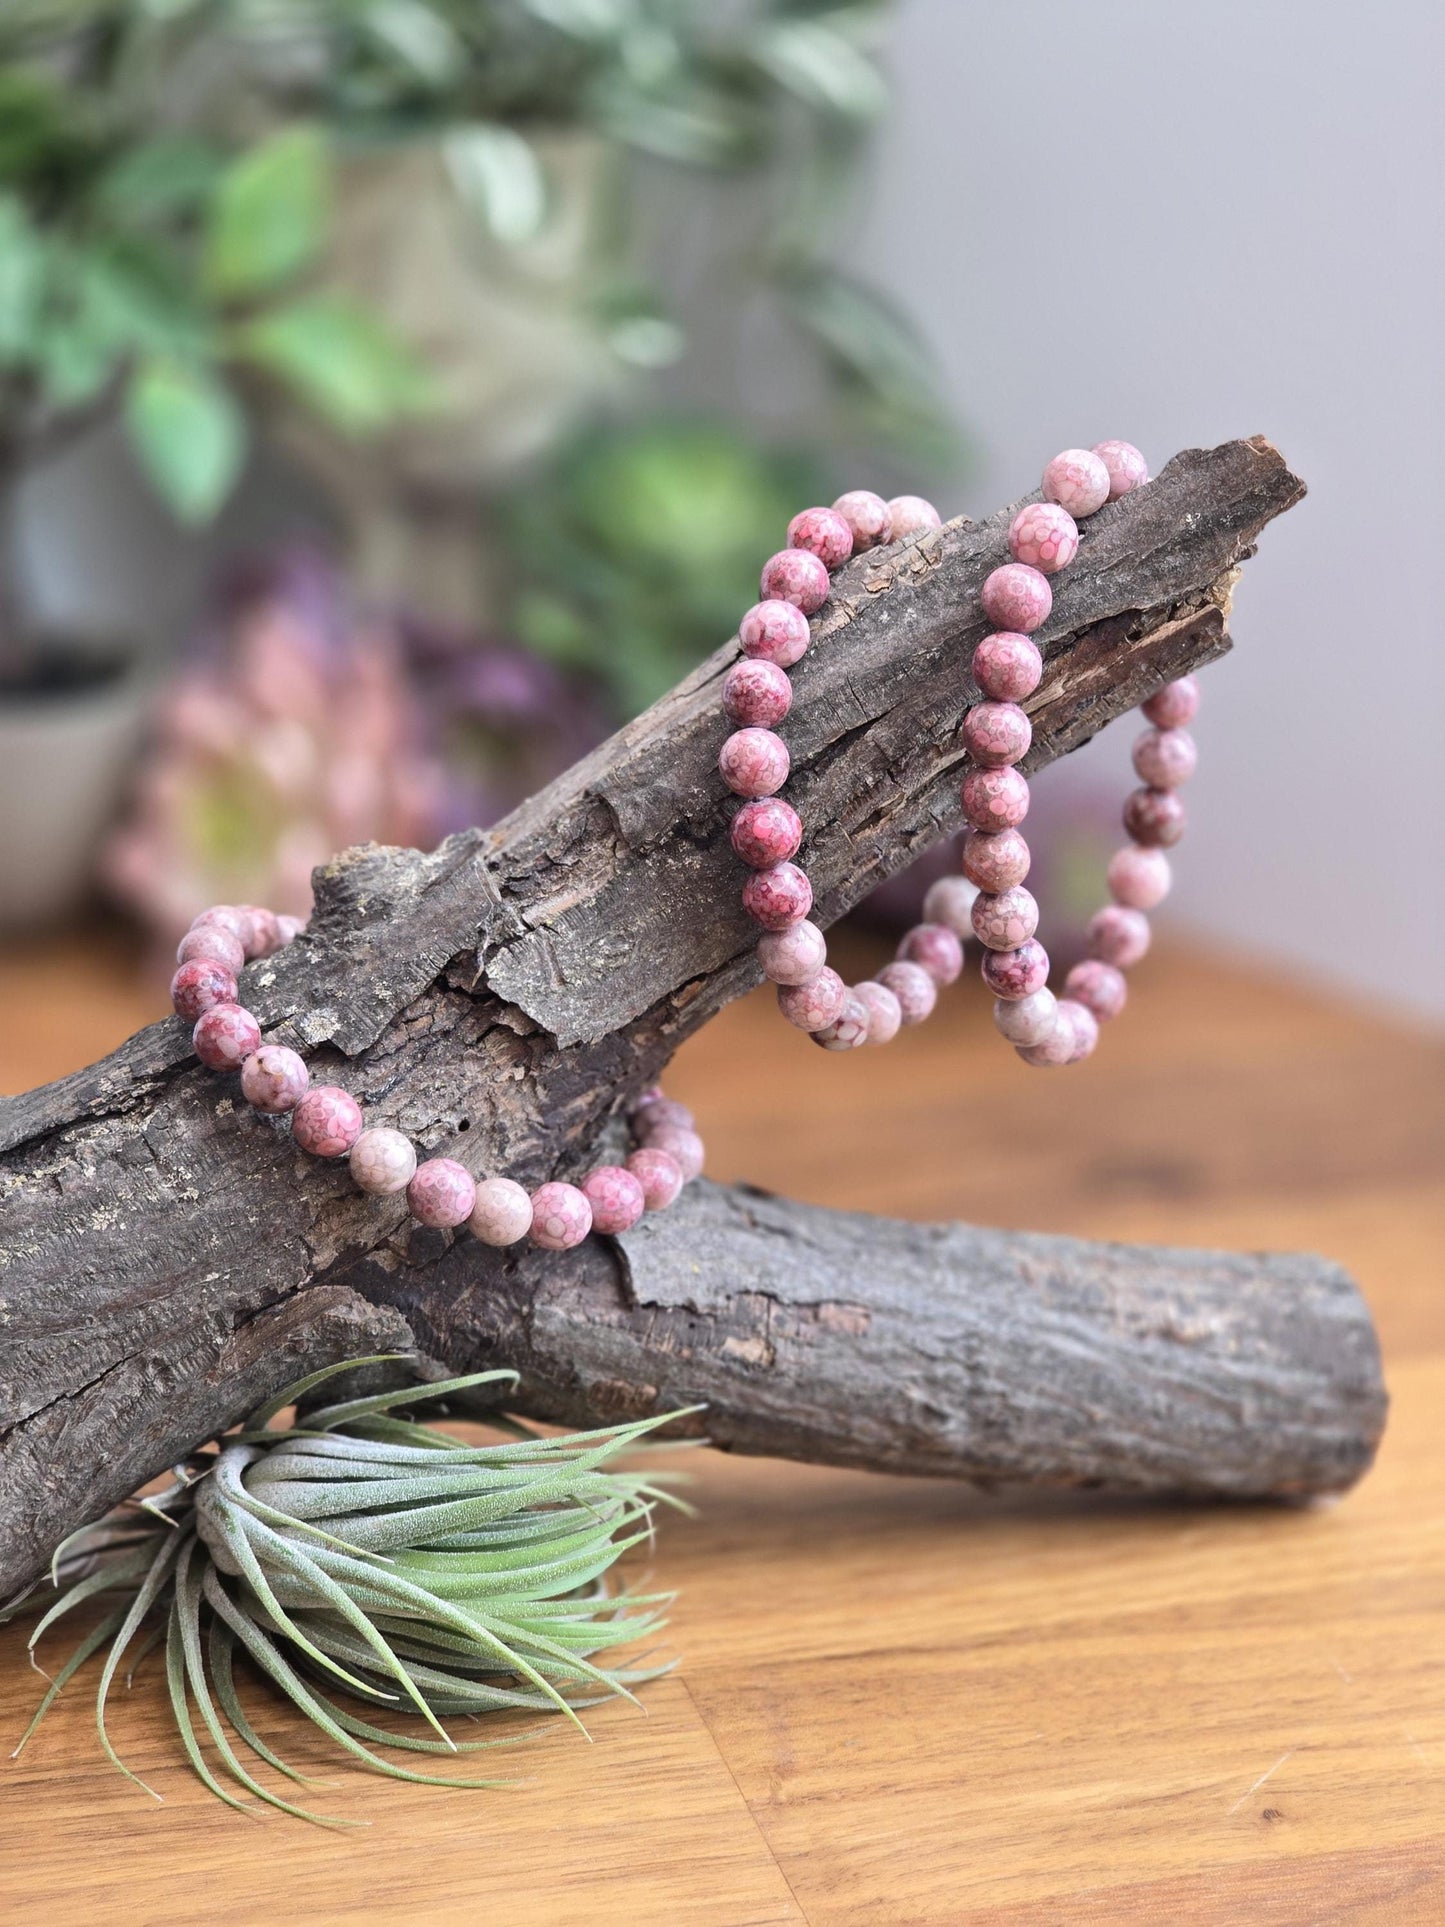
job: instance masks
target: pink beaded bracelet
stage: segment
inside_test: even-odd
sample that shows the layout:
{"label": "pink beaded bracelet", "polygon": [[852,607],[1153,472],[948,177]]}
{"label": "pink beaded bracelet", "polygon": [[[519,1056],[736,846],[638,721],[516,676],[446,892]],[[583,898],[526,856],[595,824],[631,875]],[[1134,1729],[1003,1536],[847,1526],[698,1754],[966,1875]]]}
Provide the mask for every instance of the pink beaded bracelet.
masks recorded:
{"label": "pink beaded bracelet", "polygon": [[484,1244],[508,1247],[527,1237],[545,1251],[571,1249],[593,1231],[614,1236],[633,1227],[645,1213],[666,1209],[703,1167],[704,1147],[691,1112],[654,1086],[641,1094],[628,1114],[634,1148],[624,1165],[600,1165],[577,1186],[553,1180],[532,1191],[501,1175],[477,1181],[459,1161],[442,1156],[419,1163],[414,1145],[402,1132],[387,1126],[367,1126],[358,1100],[338,1086],[311,1087],[305,1060],[287,1046],[265,1043],[257,1020],[239,1001],[237,975],[245,962],[271,955],[299,934],[301,922],[254,906],[222,905],[201,912],[181,941],[170,993],[175,1011],[193,1024],[193,1045],[202,1063],[215,1071],[239,1071],[242,1093],[255,1110],[270,1116],[290,1115],[292,1138],[298,1148],[317,1158],[345,1158],[360,1190],[377,1196],[405,1192],[411,1216],[420,1224],[448,1229],[466,1224]]}

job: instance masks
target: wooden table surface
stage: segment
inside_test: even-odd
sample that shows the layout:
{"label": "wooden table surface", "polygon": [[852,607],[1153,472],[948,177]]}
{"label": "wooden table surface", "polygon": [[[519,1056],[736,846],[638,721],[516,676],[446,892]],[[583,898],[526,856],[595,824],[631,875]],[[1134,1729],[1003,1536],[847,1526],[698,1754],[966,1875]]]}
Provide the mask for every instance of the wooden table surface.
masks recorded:
{"label": "wooden table surface", "polygon": [[[1092,1065],[1056,1078],[1030,1075],[989,1038],[982,994],[954,993],[936,1022],[875,1058],[829,1059],[788,1034],[756,999],[729,1012],[683,1054],[670,1085],[703,1112],[716,1176],[753,1176],[825,1203],[1151,1241],[1318,1248],[1355,1270],[1379,1319],[1394,1406],[1379,1465],[1356,1492],[1328,1508],[1230,1509],[975,1494],[941,1485],[694,1454],[699,1520],[664,1523],[654,1577],[681,1590],[673,1627],[681,1672],[646,1691],[647,1716],[621,1706],[594,1715],[592,1747],[558,1726],[515,1759],[530,1783],[499,1794],[398,1787],[336,1765],[257,1691],[264,1729],[323,1765],[332,1809],[373,1823],[348,1836],[222,1810],[181,1765],[151,1665],[112,1719],[126,1756],[165,1796],[156,1806],[107,1767],[96,1749],[90,1696],[75,1682],[19,1763],[0,1766],[0,1919],[190,1924],[506,1921],[572,1927],[886,1927],[983,1922],[1445,1922],[1445,1047],[1248,969],[1173,951],[1140,971],[1134,1008]],[[154,1008],[108,938],[8,951],[0,961],[0,1086],[18,1089],[97,1055]],[[0,1638],[0,1736],[18,1736],[40,1688],[13,1627]]]}

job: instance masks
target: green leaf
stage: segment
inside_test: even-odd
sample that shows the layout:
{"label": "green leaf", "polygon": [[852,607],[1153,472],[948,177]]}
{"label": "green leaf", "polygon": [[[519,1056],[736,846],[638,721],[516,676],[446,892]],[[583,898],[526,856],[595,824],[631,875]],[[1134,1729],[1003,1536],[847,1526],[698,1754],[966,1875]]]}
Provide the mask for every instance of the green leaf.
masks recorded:
{"label": "green leaf", "polygon": [[315,127],[295,126],[282,131],[238,158],[223,174],[213,198],[206,244],[206,274],[210,287],[224,297],[250,296],[273,289],[315,259],[324,237],[330,192],[329,155],[324,137]]}
{"label": "green leaf", "polygon": [[379,431],[399,416],[419,412],[434,399],[426,375],[405,345],[376,318],[340,296],[321,294],[273,309],[245,325],[235,337],[239,354],[287,386],[295,395],[343,432],[359,437]]}
{"label": "green leaf", "polygon": [[756,37],[753,54],[759,66],[778,84],[815,109],[849,121],[864,122],[878,118],[888,105],[888,91],[875,61],[848,34],[855,17],[843,13],[817,18],[770,22]]}
{"label": "green leaf", "polygon": [[126,152],[102,179],[98,191],[99,205],[123,220],[144,220],[187,211],[199,206],[213,192],[222,171],[221,157],[210,143],[188,134],[165,134],[143,143]]}
{"label": "green leaf", "polygon": [[547,210],[547,186],[537,154],[531,144],[513,129],[493,124],[475,123],[448,133],[443,146],[446,164],[456,189],[468,206],[478,213],[494,236],[505,245],[517,245],[533,238],[542,226]]}
{"label": "green leaf", "polygon": [[125,422],[140,461],[158,491],[179,518],[193,525],[208,520],[222,504],[239,474],[247,443],[243,412],[228,389],[207,372],[172,361],[154,360],[143,363],[130,379],[125,400]]}
{"label": "green leaf", "polygon": [[17,360],[27,355],[35,344],[45,279],[45,245],[30,223],[18,198],[7,194],[0,197],[0,362]]}

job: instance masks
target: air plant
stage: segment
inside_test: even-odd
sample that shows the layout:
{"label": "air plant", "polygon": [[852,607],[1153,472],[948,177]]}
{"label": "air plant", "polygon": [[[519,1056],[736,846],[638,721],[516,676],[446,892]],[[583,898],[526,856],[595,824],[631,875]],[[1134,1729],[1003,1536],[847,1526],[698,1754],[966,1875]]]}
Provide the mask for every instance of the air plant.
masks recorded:
{"label": "air plant", "polygon": [[[170,1703],[186,1758],[209,1790],[228,1805],[256,1814],[254,1800],[323,1825],[353,1824],[303,1807],[259,1780],[245,1753],[299,1785],[308,1782],[258,1734],[239,1696],[236,1660],[245,1659],[326,1737],[369,1769],[401,1780],[470,1787],[504,1786],[505,1780],[416,1770],[378,1753],[378,1746],[449,1757],[514,1743],[524,1735],[458,1740],[445,1722],[492,1713],[560,1713],[585,1732],[579,1713],[671,1670],[644,1655],[621,1667],[609,1655],[659,1632],[672,1595],[614,1588],[607,1575],[624,1552],[650,1540],[656,1505],[681,1503],[654,1480],[610,1469],[610,1461],[678,1413],[562,1436],[544,1436],[511,1419],[492,1419],[503,1440],[474,1445],[404,1415],[409,1407],[516,1379],[499,1370],[310,1407],[289,1426],[276,1419],[335,1374],[391,1360],[360,1359],[333,1366],[289,1385],[233,1431],[176,1468],[171,1483],[72,1535],[56,1552],[50,1576],[60,1595],[35,1625],[30,1652],[61,1617],[92,1601],[104,1611],[56,1674],[18,1748],[19,1753],[81,1665],[104,1649],[95,1701],[100,1745],[118,1770],[159,1799],[123,1762],[106,1728],[110,1692],[129,1654],[131,1675],[148,1652],[163,1644]],[[417,1715],[421,1731],[378,1724],[381,1709]]]}

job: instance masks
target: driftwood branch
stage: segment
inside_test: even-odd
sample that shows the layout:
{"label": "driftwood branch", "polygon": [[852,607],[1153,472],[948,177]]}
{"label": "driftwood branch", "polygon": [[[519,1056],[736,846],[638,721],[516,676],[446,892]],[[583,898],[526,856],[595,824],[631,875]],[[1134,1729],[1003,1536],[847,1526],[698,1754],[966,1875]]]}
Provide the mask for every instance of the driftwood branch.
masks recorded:
{"label": "driftwood branch", "polygon": [[[1384,1408],[1369,1317],[1348,1278],[1319,1261],[1153,1252],[851,1218],[700,1184],[671,1215],[561,1258],[490,1253],[473,1240],[409,1227],[399,1203],[366,1199],[193,1063],[184,1025],[169,1020],[75,1077],[1,1105],[0,1592],[27,1579],[59,1538],[299,1370],[367,1349],[412,1347],[454,1368],[514,1364],[525,1410],[565,1419],[707,1399],[709,1436],[741,1449],[966,1476],[1248,1494],[1337,1490],[1370,1463]],[[432,856],[375,847],[349,852],[320,874],[311,933],[247,975],[243,993],[271,1032],[427,1148],[530,1181],[579,1173],[618,1132],[621,1110],[695,1028],[757,980],[716,771],[718,680],[737,650],[731,642],[642,717],[494,829],[453,838]],[[1008,510],[848,564],[795,679],[793,793],[810,829],[805,855],[825,923],[958,823],[959,721],[975,694],[964,668],[979,632],[978,583],[1002,556]],[[1261,528],[1303,493],[1274,448],[1259,440],[1179,455],[1149,487],[1093,517],[1043,633],[1047,676],[1032,702],[1034,768],[1078,745],[1169,678],[1225,652],[1230,589]]]}

